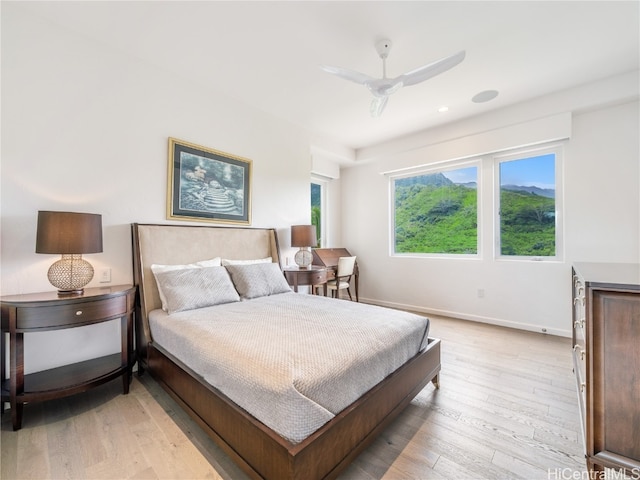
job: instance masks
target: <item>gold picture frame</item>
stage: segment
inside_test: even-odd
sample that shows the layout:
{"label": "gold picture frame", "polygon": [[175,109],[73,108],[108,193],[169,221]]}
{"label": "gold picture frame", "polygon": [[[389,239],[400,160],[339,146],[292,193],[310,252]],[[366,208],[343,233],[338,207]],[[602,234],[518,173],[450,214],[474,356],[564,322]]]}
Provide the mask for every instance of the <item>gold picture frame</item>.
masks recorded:
{"label": "gold picture frame", "polygon": [[252,161],[248,159],[169,137],[168,185],[167,196],[167,219],[243,224],[249,225],[251,221],[251,183]]}

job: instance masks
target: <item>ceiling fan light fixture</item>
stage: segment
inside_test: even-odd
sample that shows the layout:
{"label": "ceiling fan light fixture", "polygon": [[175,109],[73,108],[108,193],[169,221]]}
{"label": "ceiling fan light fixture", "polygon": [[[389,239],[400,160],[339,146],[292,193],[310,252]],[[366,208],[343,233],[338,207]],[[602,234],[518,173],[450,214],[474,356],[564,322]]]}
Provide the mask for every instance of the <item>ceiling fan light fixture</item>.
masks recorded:
{"label": "ceiling fan light fixture", "polygon": [[476,95],[472,97],[472,102],[477,103],[484,103],[490,101],[494,99],[498,96],[499,92],[496,90],[486,90],[476,94]]}

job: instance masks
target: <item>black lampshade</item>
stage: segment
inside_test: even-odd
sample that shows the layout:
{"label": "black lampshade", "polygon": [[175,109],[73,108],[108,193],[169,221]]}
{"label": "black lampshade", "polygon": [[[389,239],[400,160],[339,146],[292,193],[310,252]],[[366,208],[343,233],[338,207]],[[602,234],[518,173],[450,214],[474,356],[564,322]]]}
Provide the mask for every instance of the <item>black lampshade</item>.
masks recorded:
{"label": "black lampshade", "polygon": [[102,225],[101,214],[78,213],[51,211],[38,211],[36,253],[49,254],[78,254],[99,253],[103,251]]}

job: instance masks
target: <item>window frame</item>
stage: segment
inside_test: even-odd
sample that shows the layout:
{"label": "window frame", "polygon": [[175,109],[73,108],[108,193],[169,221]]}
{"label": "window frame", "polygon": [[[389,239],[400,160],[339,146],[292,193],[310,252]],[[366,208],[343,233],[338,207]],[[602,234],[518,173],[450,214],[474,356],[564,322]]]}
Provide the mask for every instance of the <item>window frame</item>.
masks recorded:
{"label": "window frame", "polygon": [[[552,262],[562,262],[564,258],[564,241],[563,228],[564,224],[563,215],[564,208],[563,195],[563,180],[564,148],[563,144],[555,143],[536,147],[515,149],[505,153],[491,155],[491,162],[494,175],[493,199],[494,205],[493,211],[494,227],[493,233],[494,259],[501,261],[529,261]],[[551,256],[505,255],[501,254],[501,204],[500,165],[505,162],[527,159],[533,157],[541,156],[554,153],[555,195],[555,255]]]}
{"label": "window frame", "polygon": [[[482,224],[481,220],[482,202],[482,157],[474,157],[469,159],[441,162],[414,168],[389,174],[388,182],[389,196],[389,253],[390,257],[407,258],[473,259],[482,259]],[[440,253],[400,252],[396,251],[395,183],[398,180],[423,175],[428,175],[464,169],[475,166],[477,172],[476,183],[476,253]]]}

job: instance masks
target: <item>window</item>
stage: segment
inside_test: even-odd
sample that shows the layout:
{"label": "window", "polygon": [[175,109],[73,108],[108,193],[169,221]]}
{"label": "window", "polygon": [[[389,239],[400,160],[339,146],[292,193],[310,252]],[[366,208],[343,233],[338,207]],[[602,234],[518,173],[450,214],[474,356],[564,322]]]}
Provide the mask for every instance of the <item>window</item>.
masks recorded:
{"label": "window", "polygon": [[463,166],[424,171],[408,176],[391,178],[394,229],[393,234],[394,254],[470,254],[474,255],[478,253],[478,164],[467,164]]}
{"label": "window", "polygon": [[[391,243],[393,255],[464,256],[478,258],[482,256],[482,245],[495,245],[495,258],[521,260],[560,260],[562,256],[562,146],[558,144],[536,148],[513,150],[505,154],[477,157],[472,160],[452,162],[433,168],[416,169],[409,173],[390,174]],[[493,191],[495,212],[482,211],[482,206],[490,205]],[[494,227],[486,228],[493,221]],[[480,172],[492,172],[484,176]]]}
{"label": "window", "polygon": [[560,170],[560,148],[548,148],[547,149],[513,154],[503,157],[495,157],[496,173],[498,177],[497,183],[498,214],[496,238],[498,256],[507,257],[520,257],[557,258],[559,254],[559,220],[555,212],[560,211],[558,190]]}
{"label": "window", "polygon": [[324,220],[323,213],[324,195],[325,187],[324,182],[319,182],[312,181],[311,186],[311,223],[316,226],[316,229],[318,241],[318,246],[322,246],[324,243]]}

